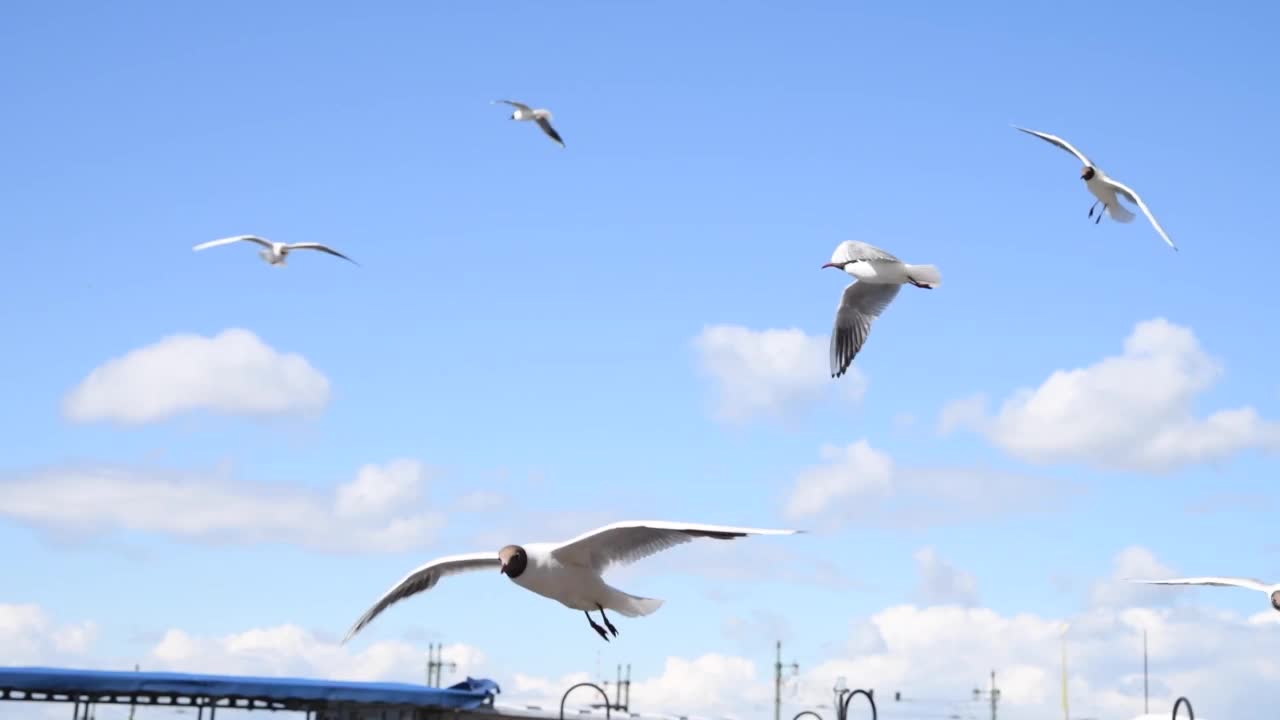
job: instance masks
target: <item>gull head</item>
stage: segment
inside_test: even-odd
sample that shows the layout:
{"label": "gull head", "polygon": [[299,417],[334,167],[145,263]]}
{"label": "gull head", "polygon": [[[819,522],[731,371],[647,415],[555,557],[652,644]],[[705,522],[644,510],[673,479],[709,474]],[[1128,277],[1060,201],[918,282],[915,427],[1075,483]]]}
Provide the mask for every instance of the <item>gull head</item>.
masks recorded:
{"label": "gull head", "polygon": [[1272,605],[1275,610],[1280,611],[1280,590],[1275,590],[1270,595],[1270,600]]}
{"label": "gull head", "polygon": [[822,267],[823,269],[830,268],[836,268],[856,277],[862,277],[859,273],[861,267],[858,263],[864,262],[859,260],[843,260],[825,263]]}
{"label": "gull head", "polygon": [[1090,166],[1086,166],[1082,169],[1081,178],[1086,181],[1090,180],[1094,178],[1096,174],[1095,168]]}
{"label": "gull head", "polygon": [[501,563],[500,572],[513,580],[521,575],[527,567],[528,557],[524,548],[517,545],[507,545],[500,550],[498,554]]}

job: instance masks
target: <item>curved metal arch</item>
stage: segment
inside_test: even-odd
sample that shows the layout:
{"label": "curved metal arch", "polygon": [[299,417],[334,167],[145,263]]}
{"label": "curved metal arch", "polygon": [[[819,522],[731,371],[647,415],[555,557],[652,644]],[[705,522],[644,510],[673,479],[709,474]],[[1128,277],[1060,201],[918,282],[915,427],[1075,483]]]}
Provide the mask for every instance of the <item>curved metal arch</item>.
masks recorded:
{"label": "curved metal arch", "polygon": [[1179,708],[1185,704],[1190,720],[1194,720],[1195,716],[1190,701],[1184,696],[1177,698],[1173,707],[1172,716],[1172,720],[1177,720]]}
{"label": "curved metal arch", "polygon": [[822,716],[814,711],[809,710],[805,710],[800,712],[793,716],[792,720],[799,720],[799,718],[807,716],[811,716],[817,720],[823,720]]}
{"label": "curved metal arch", "polygon": [[872,693],[862,688],[847,692],[840,705],[839,712],[839,720],[847,720],[848,705],[852,698],[860,694],[865,696],[871,708],[872,716],[872,720],[878,720],[878,710]]}
{"label": "curved metal arch", "polygon": [[606,718],[611,718],[611,705],[606,692],[599,685],[589,682],[582,682],[572,686],[565,691],[560,702],[559,719],[564,720],[565,716],[564,711],[566,702],[569,695],[576,689],[582,687],[590,687],[595,689],[604,700],[604,706],[606,710]]}

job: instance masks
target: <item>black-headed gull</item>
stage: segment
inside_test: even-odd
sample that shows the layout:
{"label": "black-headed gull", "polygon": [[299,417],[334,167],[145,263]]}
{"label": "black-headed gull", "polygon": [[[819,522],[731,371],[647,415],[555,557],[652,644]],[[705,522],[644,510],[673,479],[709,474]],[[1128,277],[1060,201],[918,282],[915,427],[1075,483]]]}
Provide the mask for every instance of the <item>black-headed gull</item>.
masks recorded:
{"label": "black-headed gull", "polygon": [[1131,202],[1138,206],[1168,245],[1176,251],[1176,246],[1156,219],[1140,196],[1131,188],[1111,178],[1082,153],[1064,139],[1054,135],[1019,127],[1015,125],[1015,129],[1036,136],[1069,152],[1078,158],[1084,165],[1080,178],[1086,182],[1087,189],[1097,199],[1089,211],[1089,217],[1094,217],[1094,210],[1100,201],[1103,205],[1103,210],[1098,212],[1095,225],[1102,219],[1103,212],[1109,212],[1114,220],[1123,223],[1131,222],[1135,216],[1117,200],[1117,194],[1123,196]]}
{"label": "black-headed gull", "polygon": [[545,134],[564,148],[565,144],[558,133],[551,125],[552,113],[546,109],[533,109],[529,106],[522,103],[508,100],[495,100],[494,103],[505,103],[516,108],[510,119],[521,121],[534,120]]}
{"label": "black-headed gull", "polygon": [[1148,584],[1171,585],[1189,585],[1238,587],[1268,593],[1272,609],[1280,611],[1280,584],[1268,584],[1252,578],[1230,577],[1191,577],[1157,580],[1145,580],[1135,579],[1130,582]]}
{"label": "black-headed gull", "polygon": [[208,248],[240,242],[252,242],[265,248],[259,254],[262,259],[274,266],[286,266],[286,256],[293,250],[309,249],[324,252],[341,258],[358,265],[355,261],[341,253],[329,247],[319,243],[307,242],[290,244],[270,241],[260,237],[251,235],[240,235],[201,243],[193,247],[193,251],[200,251]]}
{"label": "black-headed gull", "polygon": [[519,586],[586,614],[591,627],[607,641],[607,632],[592,619],[590,612],[599,610],[609,632],[615,636],[619,633],[603,612],[608,609],[627,617],[645,616],[654,612],[663,604],[662,600],[631,595],[608,585],[601,576],[609,566],[627,564],[698,537],[728,540],[749,535],[791,535],[802,531],[751,528],[659,521],[626,521],[610,524],[561,543],[532,543],[506,546],[497,551],[447,556],[432,561],[412,571],[393,586],[353,624],[343,643],[350,639],[389,606],[407,597],[434,587],[442,577],[463,572],[497,568]]}
{"label": "black-headed gull", "polygon": [[839,268],[858,279],[844,290],[838,309],[830,343],[830,367],[833,378],[843,375],[865,342],[873,322],[894,299],[903,284],[908,283],[920,288],[931,289],[941,285],[941,274],[934,265],[913,265],[905,263],[886,251],[860,241],[846,241],[839,244],[823,268]]}

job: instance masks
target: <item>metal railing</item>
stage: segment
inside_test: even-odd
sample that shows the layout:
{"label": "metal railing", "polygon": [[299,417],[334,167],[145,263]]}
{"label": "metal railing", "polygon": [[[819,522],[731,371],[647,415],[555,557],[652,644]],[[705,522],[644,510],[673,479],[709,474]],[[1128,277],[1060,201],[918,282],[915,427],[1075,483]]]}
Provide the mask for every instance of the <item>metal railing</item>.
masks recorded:
{"label": "metal railing", "polygon": [[594,688],[601,696],[604,700],[604,705],[606,712],[606,718],[611,718],[611,707],[609,699],[606,692],[599,685],[589,682],[582,682],[572,686],[565,691],[560,702],[559,719],[564,720],[565,716],[565,706],[568,696],[576,689],[582,687],[587,687]]}

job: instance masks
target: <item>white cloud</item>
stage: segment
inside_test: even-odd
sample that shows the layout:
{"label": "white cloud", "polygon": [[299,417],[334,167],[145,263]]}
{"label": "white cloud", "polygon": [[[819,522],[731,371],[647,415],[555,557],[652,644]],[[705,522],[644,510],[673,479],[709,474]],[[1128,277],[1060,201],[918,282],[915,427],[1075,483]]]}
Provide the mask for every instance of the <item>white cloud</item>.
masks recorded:
{"label": "white cloud", "polygon": [[815,519],[831,527],[854,523],[900,526],[932,526],[1027,511],[1050,509],[1075,487],[1064,483],[983,468],[951,468],[901,467],[887,454],[861,439],[845,447],[823,446],[820,451],[823,462],[805,469],[799,473],[786,502],[785,515],[792,520]]}
{"label": "white cloud", "polygon": [[798,329],[770,329],[759,331],[736,325],[706,326],[695,341],[702,369],[715,383],[716,414],[722,421],[741,422],[764,416],[784,419],[791,418],[829,396],[838,395],[854,401],[860,400],[865,392],[866,378],[853,366],[845,376],[832,380],[828,366],[828,338],[810,336]]}
{"label": "white cloud", "polygon": [[[323,639],[296,625],[287,624],[213,637],[196,636],[179,629],[169,629],[148,654],[147,667],[178,671],[276,676],[315,677],[338,680],[422,682],[425,659],[424,648],[399,640],[378,641],[358,651],[332,640]],[[485,655],[476,648],[463,644],[450,644],[443,647],[442,656],[445,661],[457,663],[456,678],[461,679],[486,663]]]}
{"label": "white cloud", "polygon": [[330,398],[330,381],[299,354],[277,352],[248,330],[228,329],[211,338],[192,334],[175,334],[111,360],[95,369],[63,399],[64,416],[75,422],[111,421],[131,426],[165,420],[185,412],[204,410],[227,414],[265,416],[290,414],[315,415],[325,408]]}
{"label": "white cloud", "polygon": [[1135,579],[1153,579],[1178,576],[1175,570],[1160,562],[1149,549],[1139,546],[1129,546],[1114,557],[1112,572],[1109,577],[1098,580],[1091,590],[1091,601],[1095,606],[1108,607],[1129,607],[1141,604],[1150,605],[1160,605],[1169,603],[1175,594],[1168,588],[1130,582]]}
{"label": "white cloud", "polygon": [[[900,690],[906,699],[952,699],[963,716],[983,709],[970,703],[972,688],[986,685],[990,668],[1002,693],[1002,716],[1050,719],[1060,713],[1062,629],[1070,621],[1067,640],[1072,716],[1131,719],[1142,711],[1142,631],[1149,632],[1152,710],[1166,717],[1175,697],[1186,694],[1202,717],[1251,717],[1280,699],[1280,615],[1267,610],[1248,617],[1190,607],[1096,606],[1069,618],[1033,613],[1003,613],[990,608],[902,604],[848,620],[849,640],[829,656],[803,657],[795,697],[786,696],[785,716],[828,702],[837,677],[844,676],[852,687],[874,687],[883,718],[899,717],[922,711],[922,704],[894,704],[893,693]],[[395,639],[348,647],[291,623],[216,636],[202,636],[171,627],[141,660],[146,668],[363,680],[421,681],[424,647]],[[636,673],[631,689],[632,711],[720,717],[761,717],[772,709],[772,668],[767,659],[708,652],[695,656],[627,657],[627,661],[658,669],[654,674]],[[498,657],[472,645],[446,645],[445,659],[460,663],[456,676],[491,677],[503,687],[498,700],[506,705],[536,704],[554,712],[565,689],[575,683],[597,679],[582,671],[556,675],[534,669],[504,670]],[[0,641],[5,642],[6,661],[23,662],[32,647],[44,648],[36,659],[47,659],[62,626],[31,606],[0,606]],[[1115,573],[1158,561],[1140,548],[1128,548],[1115,557]],[[597,699],[582,689],[567,704],[575,710]]]}
{"label": "white cloud", "polygon": [[164,534],[190,541],[231,544],[282,542],[331,552],[398,551],[420,548],[429,542],[445,520],[440,513],[415,508],[429,477],[426,468],[415,460],[396,460],[382,466],[368,464],[360,469],[355,479],[336,488],[331,497],[305,487],[233,482],[221,478],[170,472],[147,472],[116,468],[61,468],[0,480],[0,515],[67,535],[82,536],[118,530]]}
{"label": "white cloud", "polygon": [[920,580],[918,593],[923,601],[928,604],[956,604],[964,606],[977,605],[978,599],[976,578],[970,573],[956,568],[942,559],[933,547],[925,547],[914,553]]}
{"label": "white cloud", "polygon": [[1004,402],[999,412],[989,417],[982,397],[970,397],[943,408],[939,428],[946,432],[962,426],[982,433],[994,444],[1016,457],[1033,462],[1082,462],[1105,468],[1151,471],[1166,471],[1190,464],[1221,460],[1245,449],[1280,449],[1280,424],[1262,419],[1253,407],[1219,410],[1201,418],[1194,413],[1194,401],[1215,384],[1223,372],[1218,362],[1205,353],[1191,330],[1160,318],[1138,323],[1124,344],[1123,352],[1088,367],[1056,371],[1036,389],[1020,389]]}
{"label": "white cloud", "polygon": [[82,622],[57,624],[43,608],[35,604],[0,604],[0,659],[4,664],[19,665],[55,663],[82,656],[91,650],[99,629],[95,623],[86,621]]}
{"label": "white cloud", "polygon": [[895,465],[888,455],[871,447],[867,440],[860,440],[844,448],[825,446],[820,451],[825,463],[802,471],[797,479],[786,508],[787,517],[800,518],[817,515],[835,505],[860,505],[883,499],[891,492]]}

